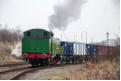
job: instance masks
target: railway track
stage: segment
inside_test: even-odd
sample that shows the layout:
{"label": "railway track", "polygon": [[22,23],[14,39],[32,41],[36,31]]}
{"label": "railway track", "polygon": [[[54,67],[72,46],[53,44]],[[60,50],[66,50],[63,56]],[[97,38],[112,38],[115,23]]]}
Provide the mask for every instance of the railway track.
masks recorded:
{"label": "railway track", "polygon": [[29,64],[25,62],[0,62],[0,67],[5,67],[9,66],[22,65]]}
{"label": "railway track", "polygon": [[[0,71],[0,78],[1,80],[17,80],[19,77],[23,76],[25,74],[30,72],[33,72],[33,71],[41,70],[41,69],[53,68],[53,67],[60,67],[64,65],[43,66],[43,67],[35,67],[34,69],[33,67],[30,66],[29,67],[21,67],[21,68],[9,69],[9,70]],[[7,76],[8,76],[8,77]],[[7,78],[6,77],[7,77]]]}
{"label": "railway track", "polygon": [[[3,80],[16,80],[23,76],[27,73],[33,72],[39,70],[50,68],[57,67],[62,67],[67,65],[63,64],[65,65],[61,65],[57,64],[58,65],[46,66],[40,67],[36,67],[34,68],[30,66],[28,67],[17,68],[13,69],[5,70],[0,72],[0,77],[3,77],[1,78],[0,79]],[[5,77],[7,76],[9,77],[7,78],[3,78]],[[71,64],[66,64],[69,65],[73,65]],[[11,76],[8,76],[9,74]],[[12,73],[14,74],[11,74]]]}
{"label": "railway track", "polygon": [[9,81],[9,78],[13,77],[15,73],[16,74],[22,71],[24,71],[32,68],[29,66],[28,67],[24,67],[11,69],[0,71],[0,79],[3,80],[7,80],[8,79]]}
{"label": "railway track", "polygon": [[20,77],[27,73],[31,72],[42,69],[51,68],[48,66],[44,66],[44,67],[32,68],[27,69],[19,73],[8,79],[9,80],[16,80]]}
{"label": "railway track", "polygon": [[0,71],[0,75],[1,74],[14,71],[27,69],[27,68],[31,68],[29,67],[22,67],[20,68],[15,68],[6,70]]}

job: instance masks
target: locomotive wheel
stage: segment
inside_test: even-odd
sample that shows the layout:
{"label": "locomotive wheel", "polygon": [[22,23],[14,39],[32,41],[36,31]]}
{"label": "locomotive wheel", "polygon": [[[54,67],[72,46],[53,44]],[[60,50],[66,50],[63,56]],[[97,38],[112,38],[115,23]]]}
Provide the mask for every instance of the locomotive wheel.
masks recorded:
{"label": "locomotive wheel", "polygon": [[34,65],[36,64],[32,63],[32,67],[36,66]]}
{"label": "locomotive wheel", "polygon": [[48,59],[44,59],[44,64],[43,62],[44,66],[48,66],[49,62],[48,63]]}
{"label": "locomotive wheel", "polygon": [[36,66],[37,68],[39,64],[39,63],[37,61]]}
{"label": "locomotive wheel", "polygon": [[29,63],[33,66],[31,67],[35,67],[35,63],[34,59],[29,59]]}
{"label": "locomotive wheel", "polygon": [[35,67],[36,65],[34,61],[32,63],[32,67]]}

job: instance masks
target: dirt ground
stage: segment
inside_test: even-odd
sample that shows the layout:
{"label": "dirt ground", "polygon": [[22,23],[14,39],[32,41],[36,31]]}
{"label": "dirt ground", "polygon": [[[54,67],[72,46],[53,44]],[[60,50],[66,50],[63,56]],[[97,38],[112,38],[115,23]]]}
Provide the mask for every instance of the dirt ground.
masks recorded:
{"label": "dirt ground", "polygon": [[[19,80],[48,80],[51,79],[51,77],[53,77],[54,76],[56,78],[56,75],[58,79],[62,79],[65,76],[65,73],[68,73],[68,71],[74,70],[73,69],[77,69],[80,66],[80,64],[79,65],[67,65],[67,66],[62,66],[62,67],[53,67],[53,68],[46,68],[46,69],[38,70],[38,71],[34,71],[34,72],[28,73],[23,76],[19,78]],[[59,75],[57,76],[57,75]],[[59,76],[59,78],[58,77]]]}
{"label": "dirt ground", "polygon": [[[67,73],[66,71],[65,76],[61,77],[61,79],[66,80],[120,80],[120,60],[118,59],[114,59],[111,61],[109,60],[101,61],[95,64],[87,63],[86,66],[81,66],[81,65],[75,70],[71,70]],[[57,76],[52,76],[51,78],[47,78],[53,80],[53,79],[57,80],[55,79],[60,79],[60,75],[55,75]]]}
{"label": "dirt ground", "polygon": [[116,59],[111,60],[113,61],[108,60],[100,61],[96,63],[92,64],[91,62],[88,62],[84,64],[73,65],[69,65],[62,67],[57,67],[45,69],[37,71],[30,73],[28,73],[18,79],[23,80],[120,80],[120,62],[119,58],[118,60]]}
{"label": "dirt ground", "polygon": [[[91,62],[86,62],[85,65],[79,65],[75,68],[70,70],[71,69],[65,68],[68,70],[65,70],[60,73],[58,73],[54,75],[52,75],[48,77],[45,78],[48,80],[120,80],[120,57],[116,58],[115,58],[111,60],[107,59],[109,60],[102,60],[92,64]],[[59,68],[58,70],[60,70]]]}

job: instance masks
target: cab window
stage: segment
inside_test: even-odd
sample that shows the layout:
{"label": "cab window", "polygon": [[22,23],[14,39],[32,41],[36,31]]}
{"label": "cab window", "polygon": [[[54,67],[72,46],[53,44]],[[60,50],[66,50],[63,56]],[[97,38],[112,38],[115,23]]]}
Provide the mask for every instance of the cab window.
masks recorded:
{"label": "cab window", "polygon": [[31,35],[31,33],[29,32],[27,32],[27,36],[30,37]]}
{"label": "cab window", "polygon": [[47,32],[44,32],[44,38],[47,38]]}

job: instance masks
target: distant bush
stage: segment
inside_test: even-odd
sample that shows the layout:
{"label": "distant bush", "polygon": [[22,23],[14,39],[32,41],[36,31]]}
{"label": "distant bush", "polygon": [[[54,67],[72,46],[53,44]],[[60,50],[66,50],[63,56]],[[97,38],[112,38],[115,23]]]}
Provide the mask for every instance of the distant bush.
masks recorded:
{"label": "distant bush", "polygon": [[9,29],[5,27],[1,28],[0,29],[0,42],[7,43],[11,43],[12,44],[17,41],[20,40],[21,40],[22,36],[20,33],[21,30],[20,29],[16,30],[12,29],[9,28]]}

